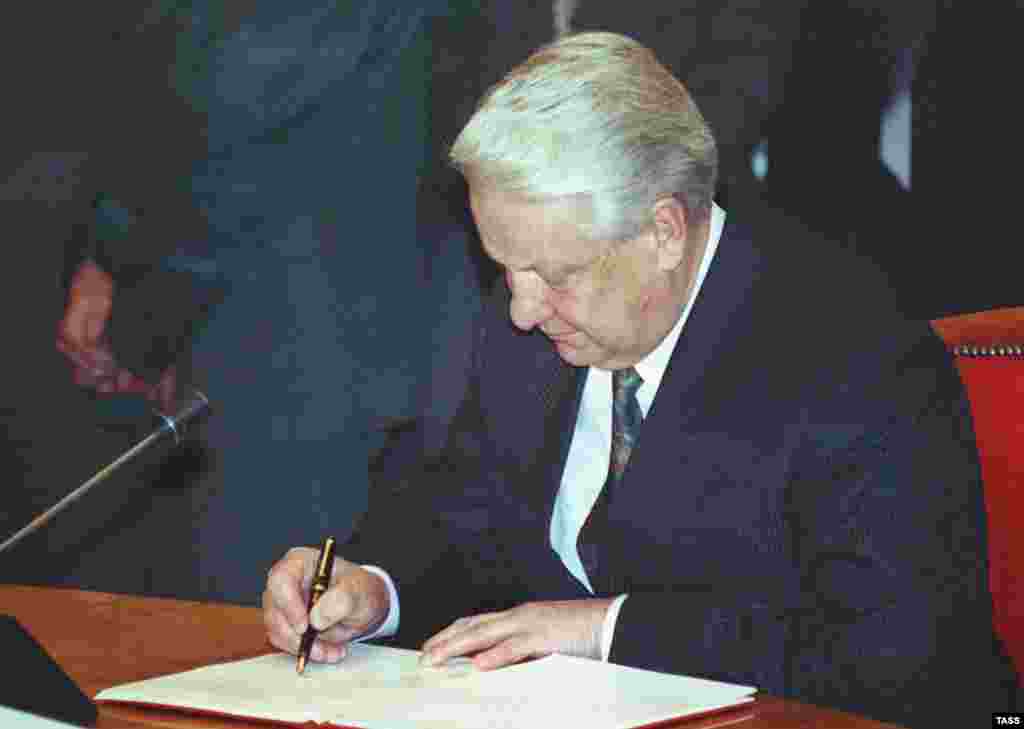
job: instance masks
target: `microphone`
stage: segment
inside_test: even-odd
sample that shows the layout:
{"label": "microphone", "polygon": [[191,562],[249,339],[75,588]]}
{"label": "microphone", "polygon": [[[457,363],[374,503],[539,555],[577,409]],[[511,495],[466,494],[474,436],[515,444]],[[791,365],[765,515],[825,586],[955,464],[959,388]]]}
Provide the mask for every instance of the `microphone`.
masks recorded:
{"label": "microphone", "polygon": [[156,429],[51,507],[37,516],[32,521],[1,544],[0,553],[2,553],[45,525],[55,516],[98,484],[106,480],[124,464],[130,461],[159,442],[172,438],[175,446],[181,443],[185,425],[198,420],[210,411],[210,401],[200,390],[193,390],[193,394],[178,410],[174,415],[169,416],[158,411],[156,414],[160,422]]}

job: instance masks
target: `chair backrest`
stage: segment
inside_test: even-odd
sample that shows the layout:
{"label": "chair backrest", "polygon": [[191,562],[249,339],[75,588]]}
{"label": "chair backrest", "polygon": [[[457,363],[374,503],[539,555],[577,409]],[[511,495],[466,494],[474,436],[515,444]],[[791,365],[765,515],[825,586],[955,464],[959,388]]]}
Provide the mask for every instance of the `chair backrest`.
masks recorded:
{"label": "chair backrest", "polygon": [[996,629],[1020,674],[1024,674],[1024,530],[1020,527],[1024,512],[1024,306],[935,319],[931,324],[950,349],[967,391],[977,437],[989,524],[990,579]]}

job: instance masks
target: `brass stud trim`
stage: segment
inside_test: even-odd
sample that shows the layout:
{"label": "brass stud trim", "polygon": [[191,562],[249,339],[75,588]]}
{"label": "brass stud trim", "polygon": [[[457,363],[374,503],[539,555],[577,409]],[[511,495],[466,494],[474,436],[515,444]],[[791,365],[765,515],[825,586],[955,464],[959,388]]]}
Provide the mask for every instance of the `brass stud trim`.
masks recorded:
{"label": "brass stud trim", "polygon": [[960,344],[949,348],[953,355],[963,357],[979,358],[990,357],[1011,357],[1015,358],[1024,357],[1024,344],[1000,344],[989,346],[981,346],[970,344]]}

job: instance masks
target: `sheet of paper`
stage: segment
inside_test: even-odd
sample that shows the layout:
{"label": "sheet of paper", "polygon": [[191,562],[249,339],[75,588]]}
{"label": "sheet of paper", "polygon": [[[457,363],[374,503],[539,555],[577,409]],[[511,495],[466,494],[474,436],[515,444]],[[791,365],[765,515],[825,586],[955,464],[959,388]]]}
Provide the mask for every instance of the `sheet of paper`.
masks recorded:
{"label": "sheet of paper", "polygon": [[490,672],[478,672],[464,658],[439,668],[419,668],[419,652],[371,645],[353,645],[348,657],[338,665],[311,664],[301,678],[294,671],[294,657],[283,654],[212,666],[109,689],[97,695],[97,700],[118,700],[180,706],[235,715],[290,722],[316,721],[367,729],[519,729],[535,726],[582,725],[599,729],[623,729],[752,701],[753,688],[621,667],[589,660],[556,655]]}
{"label": "sheet of paper", "polygon": [[464,675],[473,668],[469,661],[459,661],[438,669],[421,669],[418,664],[420,652],[365,644],[352,644],[346,659],[337,665],[309,663],[301,676],[296,673],[294,656],[278,653],[240,661],[214,665],[111,688],[97,693],[96,700],[130,701],[185,707],[249,717],[291,722],[331,721],[338,711],[366,700],[373,691],[382,691],[389,695],[437,686],[447,680]]}

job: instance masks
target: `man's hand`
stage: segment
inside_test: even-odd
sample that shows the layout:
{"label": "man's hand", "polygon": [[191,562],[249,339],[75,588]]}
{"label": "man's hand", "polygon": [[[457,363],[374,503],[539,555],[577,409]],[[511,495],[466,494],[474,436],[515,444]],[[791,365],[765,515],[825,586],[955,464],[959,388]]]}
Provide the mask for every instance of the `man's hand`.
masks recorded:
{"label": "man's hand", "polygon": [[423,646],[425,665],[437,665],[452,657],[473,655],[473,663],[482,670],[496,669],[529,658],[557,653],[596,659],[601,659],[601,633],[606,613],[615,598],[525,603],[510,610],[461,618],[428,640]]}
{"label": "man's hand", "polygon": [[387,586],[382,578],[341,558],[335,559],[330,587],[317,602],[312,612],[307,616],[307,604],[319,551],[309,548],[293,548],[271,568],[262,600],[264,621],[270,643],[279,649],[294,654],[298,652],[302,635],[310,623],[320,632],[310,654],[313,661],[336,663],[346,655],[348,642],[379,627],[387,617],[389,606]]}
{"label": "man's hand", "polygon": [[90,260],[79,265],[72,280],[65,314],[58,326],[56,346],[72,363],[74,383],[80,386],[92,387],[101,393],[140,393],[160,405],[164,412],[173,412],[176,387],[176,373],[173,367],[167,368],[156,385],[151,385],[118,366],[104,335],[112,311],[114,284],[111,276]]}

